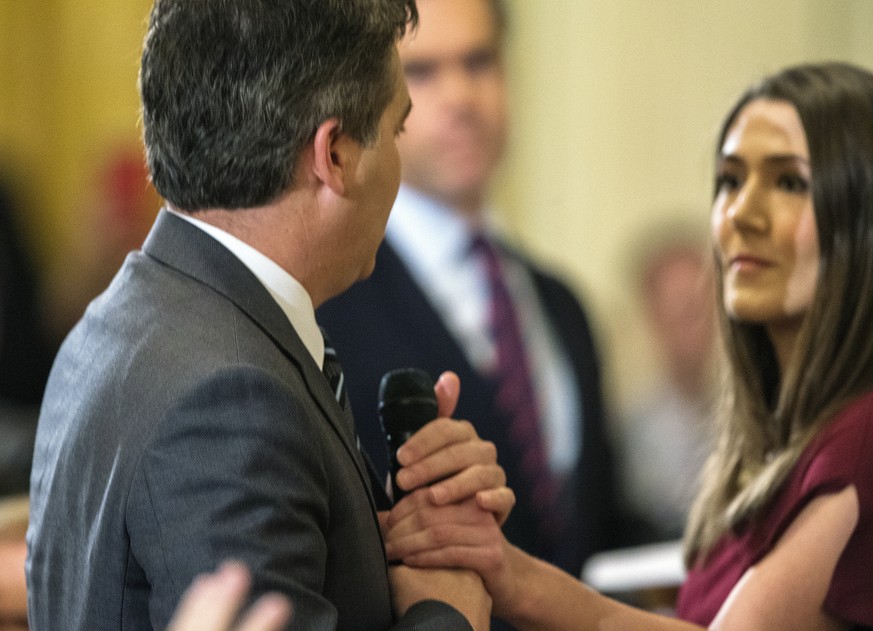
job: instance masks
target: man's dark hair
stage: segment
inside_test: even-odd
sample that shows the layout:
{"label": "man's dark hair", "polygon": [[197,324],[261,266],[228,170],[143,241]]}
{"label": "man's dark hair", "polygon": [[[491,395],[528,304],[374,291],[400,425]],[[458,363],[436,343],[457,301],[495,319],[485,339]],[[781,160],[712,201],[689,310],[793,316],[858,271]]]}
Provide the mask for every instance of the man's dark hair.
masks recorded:
{"label": "man's dark hair", "polygon": [[394,94],[395,86],[391,63],[392,49],[409,24],[417,23],[415,0],[155,0],[144,45],[139,83],[142,101],[143,132],[148,164],[155,187],[175,208],[190,211],[208,208],[246,208],[270,203],[291,186],[298,156],[321,122],[336,117],[346,133],[366,146],[375,141],[381,116]]}

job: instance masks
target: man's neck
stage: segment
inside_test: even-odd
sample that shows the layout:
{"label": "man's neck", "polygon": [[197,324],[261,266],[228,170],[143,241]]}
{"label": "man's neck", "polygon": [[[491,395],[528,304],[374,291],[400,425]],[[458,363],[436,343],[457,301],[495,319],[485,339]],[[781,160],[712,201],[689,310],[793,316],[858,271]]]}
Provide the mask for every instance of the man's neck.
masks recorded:
{"label": "man's neck", "polygon": [[[319,289],[325,284],[320,281],[318,271],[324,267],[320,262],[317,236],[297,225],[303,220],[303,213],[295,209],[291,199],[287,194],[274,203],[262,206],[239,209],[224,209],[220,208],[199,210],[192,213],[178,211],[218,228],[242,241],[273,261],[298,281],[306,289],[316,306],[325,299]],[[293,238],[305,233],[310,239]]]}

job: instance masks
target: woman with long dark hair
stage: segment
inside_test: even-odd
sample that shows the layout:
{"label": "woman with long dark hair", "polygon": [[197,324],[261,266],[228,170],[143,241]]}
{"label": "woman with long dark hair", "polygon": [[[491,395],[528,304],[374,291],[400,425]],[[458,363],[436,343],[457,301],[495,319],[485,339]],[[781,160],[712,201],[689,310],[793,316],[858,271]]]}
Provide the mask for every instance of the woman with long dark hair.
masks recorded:
{"label": "woman with long dark hair", "polygon": [[[418,528],[400,520],[388,530],[389,554],[411,564],[450,563],[477,567],[494,599],[494,612],[522,629],[692,629],[828,630],[873,629],[873,377],[873,73],[844,63],[795,66],[765,79],[747,91],[726,118],[718,142],[712,234],[726,370],[717,447],[708,462],[686,533],[687,578],[676,608],[681,621],[638,610],[601,596],[575,579],[505,543],[499,559],[443,546],[430,549],[408,531]],[[481,544],[470,534],[472,548]]]}

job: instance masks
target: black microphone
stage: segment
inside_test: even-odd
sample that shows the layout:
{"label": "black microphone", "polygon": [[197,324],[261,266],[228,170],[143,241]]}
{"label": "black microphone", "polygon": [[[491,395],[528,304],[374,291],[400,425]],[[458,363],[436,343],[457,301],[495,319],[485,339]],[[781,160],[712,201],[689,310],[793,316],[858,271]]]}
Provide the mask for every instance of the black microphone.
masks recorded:
{"label": "black microphone", "polygon": [[394,502],[398,501],[406,494],[396,485],[396,475],[400,467],[396,458],[396,452],[411,436],[427,423],[437,418],[438,410],[433,381],[429,374],[422,370],[414,368],[403,368],[387,372],[383,377],[380,385],[378,410],[384,432],[388,442]]}

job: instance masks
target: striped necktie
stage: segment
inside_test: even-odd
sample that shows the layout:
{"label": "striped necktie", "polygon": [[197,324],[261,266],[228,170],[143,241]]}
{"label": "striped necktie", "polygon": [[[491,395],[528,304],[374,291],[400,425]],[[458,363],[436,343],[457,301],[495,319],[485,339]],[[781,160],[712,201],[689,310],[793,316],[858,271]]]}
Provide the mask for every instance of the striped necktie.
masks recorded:
{"label": "striped necktie", "polygon": [[[343,371],[335,349],[331,343],[326,332],[321,329],[325,347],[322,370],[334,395],[342,410],[354,438],[355,444],[369,476],[371,487],[374,491],[374,500],[378,510],[389,510],[392,505],[388,482],[380,479],[369,457],[361,447],[360,439],[357,433],[345,382]],[[379,489],[378,493],[374,489]]]}
{"label": "striped necktie", "polygon": [[321,332],[324,340],[324,358],[322,370],[325,375],[337,401],[340,405],[344,412],[349,410],[350,406],[342,367],[338,359],[336,351],[332,345],[325,331],[322,328]]}

